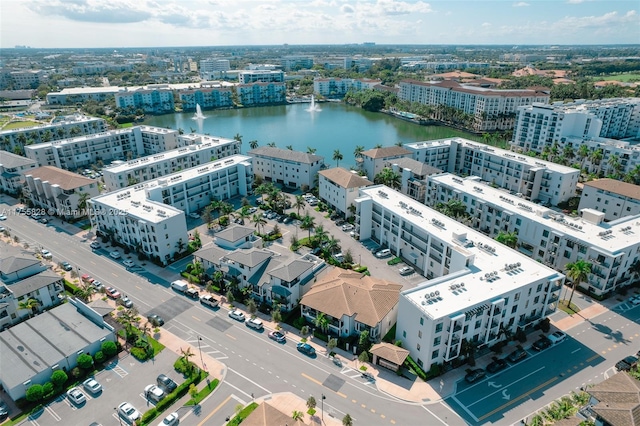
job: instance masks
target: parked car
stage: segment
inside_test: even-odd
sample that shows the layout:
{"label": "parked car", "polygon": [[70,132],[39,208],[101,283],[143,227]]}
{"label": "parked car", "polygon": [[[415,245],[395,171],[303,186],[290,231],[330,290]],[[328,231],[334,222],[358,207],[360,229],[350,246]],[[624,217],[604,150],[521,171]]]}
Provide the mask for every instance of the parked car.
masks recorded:
{"label": "parked car", "polygon": [[309,344],[307,343],[299,342],[297,345],[297,350],[302,353],[306,355],[311,357],[315,356],[316,352],[314,348]]}
{"label": "parked car", "polygon": [[118,407],[118,413],[123,417],[130,423],[132,424],[138,420],[141,416],[139,411],[135,409],[133,405],[127,402],[122,402]]}
{"label": "parked car", "polygon": [[272,213],[274,212],[270,210],[268,210],[262,213],[262,215],[263,218],[268,218],[268,216]]}
{"label": "parked car", "polygon": [[629,303],[630,303],[635,306],[640,305],[640,295],[635,295],[628,299]]}
{"label": "parked car", "polygon": [[286,336],[285,338],[284,334],[279,331],[273,331],[269,333],[269,338],[279,343],[282,343],[286,341]]}
{"label": "parked car", "polygon": [[495,358],[493,362],[492,362],[486,367],[486,371],[493,374],[504,369],[508,366],[507,362],[503,359],[497,358]]}
{"label": "parked car", "polygon": [[185,292],[184,294],[188,297],[192,299],[197,300],[199,299],[199,293],[196,289],[192,288],[188,288]]}
{"label": "parked car", "polygon": [[89,275],[90,274],[83,274],[81,278],[82,281],[86,283],[92,283],[96,280]]}
{"label": "parked car", "polygon": [[48,260],[52,259],[52,255],[51,252],[45,249],[42,249],[40,253],[43,258]]}
{"label": "parked car", "polygon": [[73,268],[71,264],[68,262],[65,261],[61,262],[61,267],[66,271],[71,271]]}
{"label": "parked car", "polygon": [[170,378],[164,374],[160,374],[157,378],[157,383],[165,392],[170,393],[174,391],[177,387],[177,384]]}
{"label": "parked car", "polygon": [[277,213],[272,211],[273,212],[271,212],[267,215],[267,219],[273,219],[277,217],[278,215]]}
{"label": "parked car", "polygon": [[93,378],[88,378],[83,382],[83,386],[85,390],[94,395],[99,393],[102,391],[102,387],[100,383],[98,382]]}
{"label": "parked car", "polygon": [[617,371],[628,371],[638,362],[638,358],[634,356],[628,356],[623,359],[619,361],[615,364],[615,367]]}
{"label": "parked car", "polygon": [[244,322],[245,320],[245,316],[243,312],[237,309],[233,309],[235,310],[230,311],[228,315],[233,319]]}
{"label": "parked car", "polygon": [[541,351],[548,348],[552,345],[552,341],[548,338],[545,336],[543,336],[534,342],[532,346],[534,350],[539,351]]}
{"label": "parked car", "polygon": [[179,416],[177,412],[172,412],[164,418],[162,424],[161,422],[161,426],[175,426],[179,424]]}
{"label": "parked car", "polygon": [[91,248],[94,249],[99,249],[101,246],[99,242],[95,241],[93,241],[90,245]]}
{"label": "parked car", "polygon": [[257,212],[257,208],[255,207],[250,207],[247,211],[248,214],[255,214],[253,213]]}
{"label": "parked car", "polygon": [[124,307],[128,308],[132,308],[133,306],[133,301],[126,296],[124,296],[120,301],[120,302]]}
{"label": "parked car", "polygon": [[379,251],[374,255],[378,258],[383,258],[391,256],[391,254],[392,254],[390,249],[383,249]]}
{"label": "parked car", "polygon": [[99,290],[103,287],[103,283],[100,281],[96,280],[92,280],[91,284],[98,290]]}
{"label": "parked car", "polygon": [[119,251],[113,251],[109,253],[110,257],[112,257],[114,259],[118,259],[122,256],[121,255]]}
{"label": "parked car", "polygon": [[43,217],[44,218],[39,219],[39,222],[43,224],[47,224],[49,221],[48,219]]}
{"label": "parked car", "polygon": [[339,219],[334,223],[338,226],[341,226],[345,224],[346,222],[346,220],[344,219]]}
{"label": "parked car", "polygon": [[121,296],[120,292],[116,289],[112,287],[107,287],[105,291],[107,295],[108,296],[114,299],[118,299],[122,297]]}
{"label": "parked car", "polygon": [[151,385],[147,385],[144,389],[144,393],[147,398],[153,401],[158,402],[164,398],[165,394],[165,393],[161,388],[154,384],[149,384]]}
{"label": "parked car", "polygon": [[194,212],[193,212],[189,214],[189,217],[193,219],[199,219],[201,217],[198,213]]}
{"label": "parked car", "polygon": [[469,370],[465,377],[465,380],[469,383],[473,383],[485,377],[486,373],[484,369],[480,368],[476,368],[478,369]]}
{"label": "parked car", "polygon": [[525,358],[528,354],[524,349],[518,348],[510,354],[507,358],[508,361],[514,363],[519,361]]}
{"label": "parked car", "polygon": [[161,326],[165,324],[164,319],[160,316],[156,314],[152,314],[147,317],[149,323],[150,323],[154,326]]}
{"label": "parked car", "polygon": [[551,342],[552,344],[556,344],[560,343],[565,340],[567,336],[564,332],[560,331],[556,331],[548,336],[548,338]]}
{"label": "parked car", "polygon": [[263,323],[260,319],[256,318],[250,318],[246,320],[245,325],[256,330],[263,330],[264,328]]}
{"label": "parked car", "polygon": [[67,396],[70,401],[77,405],[81,405],[85,403],[86,401],[86,396],[82,393],[78,387],[73,387],[67,391]]}
{"label": "parked car", "polygon": [[290,217],[292,216],[287,216],[283,219],[283,223],[286,224],[288,224],[292,222],[293,222],[294,218]]}
{"label": "parked car", "polygon": [[204,305],[206,305],[212,308],[215,308],[219,306],[219,303],[217,299],[210,295],[202,295],[204,296],[200,296],[200,303]]}
{"label": "parked car", "polygon": [[354,225],[348,223],[343,225],[341,229],[346,232],[346,231],[350,231],[354,229]]}
{"label": "parked car", "polygon": [[135,265],[135,264],[132,259],[127,259],[123,261],[123,265],[128,268],[134,267]]}
{"label": "parked car", "polygon": [[413,273],[414,272],[414,268],[408,266],[404,266],[404,267],[399,268],[398,273],[399,271],[400,275],[408,275]]}
{"label": "parked car", "polygon": [[0,221],[2,221],[7,220],[7,216],[3,214],[0,214]]}

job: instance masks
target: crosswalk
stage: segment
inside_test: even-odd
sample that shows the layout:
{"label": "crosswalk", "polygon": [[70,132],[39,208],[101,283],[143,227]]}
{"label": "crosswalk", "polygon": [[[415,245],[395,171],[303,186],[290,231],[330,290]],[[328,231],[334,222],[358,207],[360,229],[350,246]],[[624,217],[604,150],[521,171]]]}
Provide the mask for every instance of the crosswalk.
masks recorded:
{"label": "crosswalk", "polygon": [[371,380],[363,377],[363,372],[349,367],[343,367],[340,373],[352,379],[356,380],[362,384],[375,387],[375,380]]}
{"label": "crosswalk", "polygon": [[219,360],[228,359],[229,357],[223,352],[216,349],[208,344],[203,340],[201,340],[197,337],[191,337],[185,340],[193,346],[197,347],[204,353],[215,359]]}

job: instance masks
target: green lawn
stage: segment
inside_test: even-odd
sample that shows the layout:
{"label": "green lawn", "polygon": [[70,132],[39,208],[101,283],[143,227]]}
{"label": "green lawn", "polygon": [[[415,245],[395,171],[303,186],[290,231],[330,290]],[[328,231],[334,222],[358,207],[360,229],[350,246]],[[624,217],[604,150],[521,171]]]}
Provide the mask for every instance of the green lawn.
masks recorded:
{"label": "green lawn", "polygon": [[636,74],[630,73],[628,74],[624,74],[612,75],[602,78],[602,80],[611,81],[629,82],[632,81],[640,81],[640,74]]}
{"label": "green lawn", "polygon": [[41,123],[39,123],[31,121],[16,121],[14,122],[9,123],[1,130],[11,130],[19,128],[24,128],[33,127],[41,125]]}
{"label": "green lawn", "polygon": [[228,426],[237,426],[247,417],[258,407],[257,403],[253,402],[240,411],[240,413],[231,420],[227,425]]}
{"label": "green lawn", "polygon": [[573,303],[572,302],[570,307],[567,306],[567,300],[561,300],[558,305],[558,308],[563,311],[571,315],[580,311],[579,307]]}
{"label": "green lawn", "polygon": [[154,350],[154,356],[155,356],[161,352],[165,347],[165,346],[161,344],[161,343],[149,336],[147,336],[147,338]]}
{"label": "green lawn", "polygon": [[194,405],[198,404],[208,396],[208,395],[215,390],[219,383],[219,379],[214,379],[207,385],[203,389],[199,391],[195,398],[190,399],[185,405]]}

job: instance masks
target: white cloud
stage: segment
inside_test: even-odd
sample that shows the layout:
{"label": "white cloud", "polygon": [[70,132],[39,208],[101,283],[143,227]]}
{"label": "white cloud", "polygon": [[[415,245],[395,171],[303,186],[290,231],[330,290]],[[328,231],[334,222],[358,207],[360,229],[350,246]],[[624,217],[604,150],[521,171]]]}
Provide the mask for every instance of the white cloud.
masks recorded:
{"label": "white cloud", "polygon": [[480,25],[485,28],[492,26],[491,25],[493,24],[486,22],[485,22]]}
{"label": "white cloud", "polygon": [[351,14],[355,13],[355,8],[354,10],[353,6],[345,4],[346,5],[342,5],[340,8],[341,13],[346,14]]}
{"label": "white cloud", "polygon": [[635,10],[631,10],[624,15],[619,15],[617,11],[608,12],[600,16],[569,17],[565,17],[558,21],[556,25],[575,29],[582,28],[609,27],[613,27],[624,24],[634,23],[640,26],[640,17]]}
{"label": "white cloud", "polygon": [[530,6],[530,4],[526,2],[522,1],[513,4],[513,7],[525,7]]}

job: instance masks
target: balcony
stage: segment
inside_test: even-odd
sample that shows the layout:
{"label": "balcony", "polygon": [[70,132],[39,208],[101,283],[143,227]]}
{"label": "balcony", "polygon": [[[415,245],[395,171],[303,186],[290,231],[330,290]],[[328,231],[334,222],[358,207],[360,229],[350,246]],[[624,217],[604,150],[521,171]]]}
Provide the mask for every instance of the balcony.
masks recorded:
{"label": "balcony", "polygon": [[550,295],[548,302],[546,303],[552,303],[556,302],[559,298],[559,296],[557,295],[552,295],[551,297]]}

